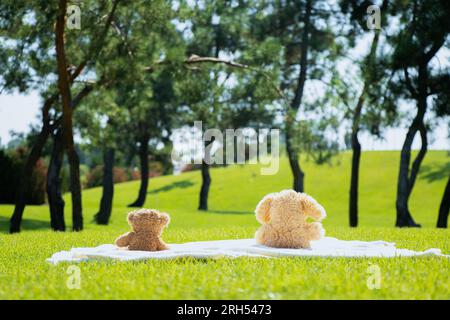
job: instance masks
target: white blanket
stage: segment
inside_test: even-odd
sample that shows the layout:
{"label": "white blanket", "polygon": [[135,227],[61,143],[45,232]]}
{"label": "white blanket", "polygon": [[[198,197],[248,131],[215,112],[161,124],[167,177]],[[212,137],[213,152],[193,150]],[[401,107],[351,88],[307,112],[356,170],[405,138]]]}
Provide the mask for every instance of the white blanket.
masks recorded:
{"label": "white blanket", "polygon": [[55,253],[47,261],[54,264],[61,262],[75,262],[93,260],[110,259],[124,261],[129,261],[153,259],[170,259],[187,257],[200,258],[245,257],[388,257],[431,256],[441,256],[449,258],[450,256],[442,254],[440,249],[429,249],[425,251],[416,251],[396,248],[395,243],[380,241],[365,242],[361,241],[346,241],[328,237],[311,242],[311,249],[279,249],[256,244],[255,239],[226,240],[214,241],[192,242],[180,244],[170,244],[169,250],[155,252],[139,251],[131,251],[118,248],[110,243],[91,248],[73,248],[69,251],[63,251]]}

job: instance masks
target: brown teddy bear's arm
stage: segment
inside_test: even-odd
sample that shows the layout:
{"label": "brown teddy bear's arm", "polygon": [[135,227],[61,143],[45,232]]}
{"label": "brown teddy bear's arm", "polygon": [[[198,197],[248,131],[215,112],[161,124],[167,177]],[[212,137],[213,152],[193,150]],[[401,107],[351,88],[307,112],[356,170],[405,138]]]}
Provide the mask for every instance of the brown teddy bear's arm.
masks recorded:
{"label": "brown teddy bear's arm", "polygon": [[131,240],[134,235],[134,232],[129,232],[119,237],[115,240],[115,244],[119,247],[126,247],[130,244]]}
{"label": "brown teddy bear's arm", "polygon": [[157,250],[160,251],[164,250],[168,250],[169,249],[168,245],[163,241],[161,239],[157,246]]}

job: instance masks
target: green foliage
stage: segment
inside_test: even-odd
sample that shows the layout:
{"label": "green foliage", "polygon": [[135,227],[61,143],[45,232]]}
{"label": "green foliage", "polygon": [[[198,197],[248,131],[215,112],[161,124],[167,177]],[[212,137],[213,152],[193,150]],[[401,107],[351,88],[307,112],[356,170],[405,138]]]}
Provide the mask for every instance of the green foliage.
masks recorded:
{"label": "green foliage", "polygon": [[203,130],[214,128],[221,130],[233,128],[269,128],[275,126],[277,111],[273,103],[278,97],[277,86],[276,69],[266,61],[279,53],[280,45],[275,38],[265,40],[260,43],[254,41],[251,36],[250,15],[253,6],[245,2],[222,1],[196,2],[182,1],[179,10],[179,23],[186,26],[181,32],[186,44],[186,55],[191,56],[212,57],[227,61],[235,61],[248,65],[248,69],[223,63],[201,63],[183,67],[184,71],[180,76],[176,84],[176,91],[183,105],[177,122],[179,126],[192,126],[195,121],[202,121]]}
{"label": "green foliage", "polygon": [[[50,4],[45,1],[31,1],[21,0],[16,1],[4,0],[0,5],[0,35],[3,39],[0,46],[0,61],[5,62],[1,64],[0,74],[1,86],[6,90],[13,90],[17,87],[21,92],[32,88],[37,89],[45,96],[55,91],[56,67],[56,60],[54,52],[54,26],[58,10],[58,4],[55,0]],[[66,30],[65,36],[67,60],[71,68],[79,66],[83,62],[94,54],[99,55],[103,49],[101,38],[103,34],[103,25],[105,17],[109,12],[112,6],[111,1],[103,0],[99,1],[89,0],[80,2],[82,17],[82,29]],[[85,72],[92,71],[92,61],[89,60]]]}
{"label": "green foliage", "polygon": [[[337,113],[340,102],[336,98],[336,88],[332,82],[337,76],[336,64],[339,58],[345,54],[342,44],[338,37],[340,30],[329,26],[342,21],[342,16],[336,6],[325,1],[311,1],[312,6],[309,29],[305,27],[307,1],[261,1],[257,3],[249,3],[249,38],[246,59],[251,62],[254,58],[256,63],[271,71],[273,82],[283,93],[272,99],[272,104],[278,107],[278,114],[284,121],[278,124],[282,129],[292,131],[291,145],[294,150],[308,154],[319,162],[325,162],[338,151],[338,146],[336,130]],[[299,88],[302,67],[306,69],[304,89]],[[307,59],[302,61],[302,48],[306,48]],[[304,40],[306,33],[308,40]],[[320,94],[316,94],[318,87]],[[300,100],[296,97],[300,93]]]}
{"label": "green foliage", "polygon": [[[450,7],[447,1],[439,0],[409,2],[395,1],[390,8],[389,14],[398,18],[403,27],[395,30],[387,39],[388,44],[391,48],[392,54],[383,56],[375,62],[391,76],[383,97],[388,97],[382,107],[392,113],[398,108],[399,101],[403,100],[416,102],[421,99],[426,99],[429,95],[432,99],[432,108],[427,108],[434,112],[433,116],[427,119],[428,125],[433,125],[439,117],[444,117],[450,114],[448,106],[449,96],[448,84],[450,71],[448,65],[442,66],[438,63],[433,63],[434,58],[441,48],[448,46],[450,27],[447,21],[450,14]],[[426,80],[421,80],[419,74],[426,75]],[[376,93],[381,91],[371,92],[373,98]]]}
{"label": "green foliage", "polygon": [[[6,203],[10,204],[15,203],[16,192],[18,191],[21,176],[20,175],[25,164],[27,149],[22,148],[18,148],[15,150],[7,153],[0,149],[0,203]],[[34,168],[33,174],[30,178],[30,182],[28,190],[25,193],[26,204],[39,205],[45,203],[46,199],[46,178],[47,168],[43,160],[44,159],[39,159]]]}
{"label": "green foliage", "polygon": [[[116,149],[125,162],[130,162],[132,157],[136,153],[136,148],[141,141],[151,139],[154,145],[163,142],[165,146],[172,127],[173,118],[178,107],[173,88],[176,72],[172,64],[176,64],[176,59],[171,60],[169,65],[155,66],[161,59],[174,58],[180,59],[179,43],[174,27],[170,22],[172,13],[169,4],[163,1],[151,1],[147,4],[137,3],[121,7],[114,22],[113,35],[110,41],[106,45],[106,54],[96,61],[96,69],[108,79],[108,85],[88,97],[81,107],[77,115],[79,129],[87,141],[92,141],[94,148],[99,145]],[[152,67],[156,68],[151,72],[147,69]]]}
{"label": "green foliage", "polygon": [[19,169],[19,164],[14,164],[12,158],[6,154],[3,150],[0,150],[0,179],[1,177],[0,186],[1,189],[0,194],[0,203],[14,203],[15,198],[15,191],[14,193],[15,188],[10,187],[16,185],[15,171]]}
{"label": "green foliage", "polygon": [[334,132],[337,131],[339,124],[335,117],[326,118],[324,117],[314,121],[298,121],[294,129],[295,136],[294,140],[297,146],[300,146],[301,150],[304,150],[306,154],[306,158],[311,158],[318,164],[330,163],[333,156],[337,155],[339,150],[339,146],[337,142],[333,137]]}

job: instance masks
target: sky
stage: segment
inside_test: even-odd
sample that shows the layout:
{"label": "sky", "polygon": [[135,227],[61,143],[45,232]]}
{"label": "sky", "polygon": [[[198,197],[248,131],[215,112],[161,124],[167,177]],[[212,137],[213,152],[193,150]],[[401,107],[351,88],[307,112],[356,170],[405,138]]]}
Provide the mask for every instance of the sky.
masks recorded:
{"label": "sky", "polygon": [[2,145],[7,144],[11,139],[10,131],[13,130],[19,132],[27,132],[31,123],[37,123],[41,102],[38,92],[31,92],[27,95],[15,94],[0,94],[0,141]]}

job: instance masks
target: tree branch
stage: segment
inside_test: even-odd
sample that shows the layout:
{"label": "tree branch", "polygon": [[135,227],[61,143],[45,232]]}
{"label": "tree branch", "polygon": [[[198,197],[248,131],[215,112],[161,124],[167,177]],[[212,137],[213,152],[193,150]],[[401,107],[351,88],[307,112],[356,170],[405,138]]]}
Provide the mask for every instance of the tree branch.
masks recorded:
{"label": "tree branch", "polygon": [[[261,74],[267,79],[271,80],[270,75],[265,71],[259,68],[254,67],[249,65],[214,57],[204,57],[193,54],[188,58],[184,60],[184,64],[188,66],[191,65],[206,63],[218,64],[222,64],[230,67],[235,68],[254,71]],[[167,64],[169,62],[166,60],[159,60],[152,65],[148,67],[144,68],[144,71],[150,73],[154,72],[155,68],[159,65]],[[273,88],[277,93],[279,97],[285,100],[286,99],[281,89],[275,84],[271,83]]]}
{"label": "tree branch", "polygon": [[413,98],[415,98],[418,96],[418,92],[414,87],[410,78],[409,73],[407,68],[405,67],[404,69],[405,83],[408,89],[408,90]]}
{"label": "tree branch", "polygon": [[[110,82],[104,79],[99,80],[101,81],[95,82],[90,82],[85,85],[71,101],[71,106],[72,110],[75,110],[77,106],[81,103],[82,99],[83,99],[87,96],[94,90],[96,86],[106,85]],[[60,116],[52,123],[51,128],[51,130],[53,130],[60,126],[62,122],[62,116]]]}
{"label": "tree branch", "polygon": [[442,37],[438,42],[434,43],[431,49],[423,55],[423,59],[426,64],[431,60],[440,49],[443,45],[445,42],[445,38],[447,37]]}
{"label": "tree branch", "polygon": [[89,62],[89,61],[94,59],[100,52],[99,48],[102,47],[110,26],[111,26],[114,15],[120,0],[116,0],[113,2],[113,6],[109,14],[102,32],[98,38],[93,40],[93,44],[90,48],[89,52],[85,58],[78,66],[75,70],[70,76],[70,82],[72,83],[81,73]]}
{"label": "tree branch", "polygon": [[125,46],[127,49],[127,53],[130,58],[134,58],[134,55],[131,49],[130,48],[127,40],[126,37],[120,27],[116,22],[114,19],[111,22],[118,36],[123,42]]}
{"label": "tree branch", "polygon": [[311,0],[307,0],[306,5],[305,11],[304,26],[302,36],[301,54],[300,61],[300,71],[298,81],[297,88],[295,92],[294,99],[292,100],[291,107],[294,111],[298,110],[301,104],[303,96],[304,87],[306,80],[308,64],[309,37],[310,29],[310,20],[312,8]]}

